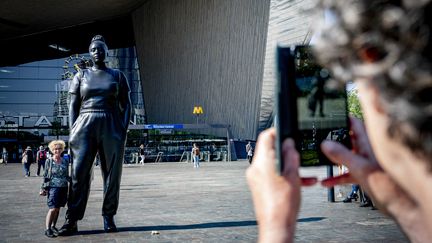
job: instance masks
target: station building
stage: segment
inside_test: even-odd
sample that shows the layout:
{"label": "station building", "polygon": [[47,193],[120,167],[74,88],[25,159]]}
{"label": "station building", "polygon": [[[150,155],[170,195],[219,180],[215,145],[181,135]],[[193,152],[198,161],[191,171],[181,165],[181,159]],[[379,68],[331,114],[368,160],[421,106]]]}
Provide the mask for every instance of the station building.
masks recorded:
{"label": "station building", "polygon": [[[86,66],[88,46],[92,37],[97,34],[103,35],[110,49],[110,67],[121,69],[128,78],[132,88],[133,116],[131,123],[136,125],[153,124],[205,124],[210,126],[197,131],[216,137],[226,137],[230,140],[237,141],[255,140],[260,131],[271,126],[273,122],[273,107],[274,83],[276,79],[275,64],[275,45],[309,44],[310,38],[311,15],[304,10],[312,6],[313,0],[183,0],[144,0],[64,1],[54,4],[44,1],[15,0],[0,2],[0,92],[0,128],[2,132],[0,143],[8,143],[15,138],[9,132],[26,132],[37,136],[43,133],[48,136],[62,136],[66,134],[67,94],[68,82],[78,66]],[[194,107],[201,107],[204,112],[197,117],[193,114]],[[229,128],[229,136],[225,129],[218,129],[218,125]]]}

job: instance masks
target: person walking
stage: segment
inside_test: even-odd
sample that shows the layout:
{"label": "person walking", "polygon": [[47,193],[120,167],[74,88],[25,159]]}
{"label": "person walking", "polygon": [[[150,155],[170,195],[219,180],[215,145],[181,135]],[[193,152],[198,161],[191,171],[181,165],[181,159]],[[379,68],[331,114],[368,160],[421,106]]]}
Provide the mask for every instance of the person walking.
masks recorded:
{"label": "person walking", "polygon": [[145,153],[144,144],[141,144],[139,148],[139,152],[140,156],[141,159],[139,163],[143,165],[144,165],[145,157]]}
{"label": "person walking", "polygon": [[252,163],[253,153],[253,148],[250,141],[249,141],[246,146],[246,148],[247,158],[250,164]]}
{"label": "person walking", "polygon": [[44,168],[47,157],[47,153],[42,145],[41,147],[40,145],[39,149],[36,154],[37,171],[36,175],[39,176],[40,176],[40,172],[41,166],[43,170]]}
{"label": "person walking", "polygon": [[108,52],[108,48],[102,36],[96,35],[91,41],[89,48],[89,53],[94,65],[90,68],[78,71],[71,82],[69,91],[70,97],[69,116],[70,132],[69,141],[71,156],[73,162],[71,172],[72,181],[69,188],[68,205],[65,223],[59,231],[59,235],[66,236],[78,232],[77,222],[84,217],[89,194],[94,161],[97,153],[100,157],[100,165],[103,181],[103,196],[102,211],[104,232],[118,232],[117,228],[114,222],[114,216],[117,212],[120,194],[120,187],[127,129],[129,125],[131,109],[130,92],[128,81],[122,72],[107,67],[105,62]]}
{"label": "person walking", "polygon": [[65,148],[65,142],[61,140],[55,140],[50,142],[48,146],[52,153],[54,154],[52,158],[46,160],[44,167],[43,175],[44,179],[41,187],[40,196],[47,196],[47,204],[49,209],[45,221],[46,226],[45,235],[50,238],[58,236],[58,229],[55,227],[59,216],[60,208],[65,206],[67,201],[67,195],[69,176],[69,161],[62,157],[62,153]]}
{"label": "person walking", "polygon": [[30,175],[30,167],[33,162],[34,164],[34,157],[33,152],[30,146],[27,146],[27,147],[22,154],[22,160],[25,176],[25,177],[29,177]]}
{"label": "person walking", "polygon": [[200,166],[200,158],[199,160],[200,151],[197,145],[196,144],[196,143],[193,144],[192,153],[191,151],[194,165],[194,168],[199,168]]}
{"label": "person walking", "polygon": [[4,166],[5,165],[7,165],[8,161],[8,152],[6,148],[4,146],[2,152],[2,153],[1,157],[2,156]]}

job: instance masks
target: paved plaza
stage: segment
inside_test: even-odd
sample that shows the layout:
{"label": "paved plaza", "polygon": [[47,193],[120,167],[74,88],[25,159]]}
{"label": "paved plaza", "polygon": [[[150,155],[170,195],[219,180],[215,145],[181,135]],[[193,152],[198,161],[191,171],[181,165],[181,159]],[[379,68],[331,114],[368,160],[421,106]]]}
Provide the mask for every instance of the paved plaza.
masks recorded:
{"label": "paved plaza", "polygon": [[[31,177],[24,178],[21,164],[0,165],[0,242],[45,242],[49,241],[72,242],[255,242],[257,238],[257,227],[254,215],[252,202],[245,178],[245,171],[249,164],[245,161],[211,162],[201,163],[201,168],[195,170],[190,163],[180,163],[168,162],[139,165],[124,165],[120,197],[119,209],[115,219],[120,232],[108,234],[104,233],[101,213],[102,191],[102,181],[99,168],[95,167],[91,193],[84,219],[80,221],[78,234],[68,237],[59,237],[49,240],[44,234],[44,222],[47,211],[46,198],[38,195],[42,178],[35,176],[35,164],[31,168]],[[335,203],[327,203],[327,189],[320,186],[302,189],[303,199],[295,238],[297,242],[407,242],[407,240],[392,221],[378,211],[367,208],[358,208],[359,202],[343,204],[340,197]],[[301,169],[301,175],[317,175],[322,178],[326,176],[326,167]],[[63,225],[65,209],[61,209],[58,226]]]}

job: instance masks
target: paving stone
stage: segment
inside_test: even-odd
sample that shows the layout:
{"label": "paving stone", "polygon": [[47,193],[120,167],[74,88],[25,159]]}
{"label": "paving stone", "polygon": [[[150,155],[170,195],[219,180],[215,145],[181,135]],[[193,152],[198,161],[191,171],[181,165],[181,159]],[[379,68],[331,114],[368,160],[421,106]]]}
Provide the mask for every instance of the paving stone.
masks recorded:
{"label": "paving stone", "polygon": [[[245,178],[245,171],[249,164],[244,160],[233,162],[206,162],[198,169],[194,169],[191,163],[181,163],[169,162],[140,165],[124,165],[122,178],[119,209],[115,219],[120,232],[108,234],[103,232],[103,223],[101,215],[102,189],[102,181],[99,168],[95,167],[91,191],[84,219],[78,223],[79,233],[69,237],[57,237],[55,241],[66,242],[239,242],[255,242],[257,238],[257,228],[250,194]],[[358,208],[359,202],[343,203],[339,197],[335,203],[327,202],[327,189],[318,186],[302,189],[303,198],[295,238],[296,242],[408,242],[395,223],[377,210],[373,211],[368,208]],[[44,222],[47,211],[46,198],[38,195],[42,178],[34,176],[36,167],[32,166],[31,177],[25,178],[22,171],[22,164],[10,164],[6,166],[0,165],[0,230],[0,242],[44,242],[48,240],[44,233]],[[326,168],[301,168],[301,174],[306,176],[315,175],[323,179],[326,175]],[[65,211],[62,207],[58,223],[58,229],[63,224]],[[349,185],[340,188],[349,192]],[[152,234],[155,230],[158,234]]]}

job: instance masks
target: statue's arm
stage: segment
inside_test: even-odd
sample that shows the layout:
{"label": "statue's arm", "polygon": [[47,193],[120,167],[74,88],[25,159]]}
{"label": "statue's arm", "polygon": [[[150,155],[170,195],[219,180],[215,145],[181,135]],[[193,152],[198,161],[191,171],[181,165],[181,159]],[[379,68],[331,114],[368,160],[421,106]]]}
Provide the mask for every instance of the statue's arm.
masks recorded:
{"label": "statue's arm", "polygon": [[122,119],[125,130],[126,129],[128,128],[131,114],[131,105],[130,92],[130,88],[127,79],[124,74],[120,71],[120,86],[119,99],[119,103],[121,114],[123,119]]}
{"label": "statue's arm", "polygon": [[81,104],[80,89],[80,81],[82,76],[82,72],[78,72],[74,77],[71,83],[69,91],[70,98],[69,111],[69,126],[72,127],[72,126],[76,120],[79,114]]}

